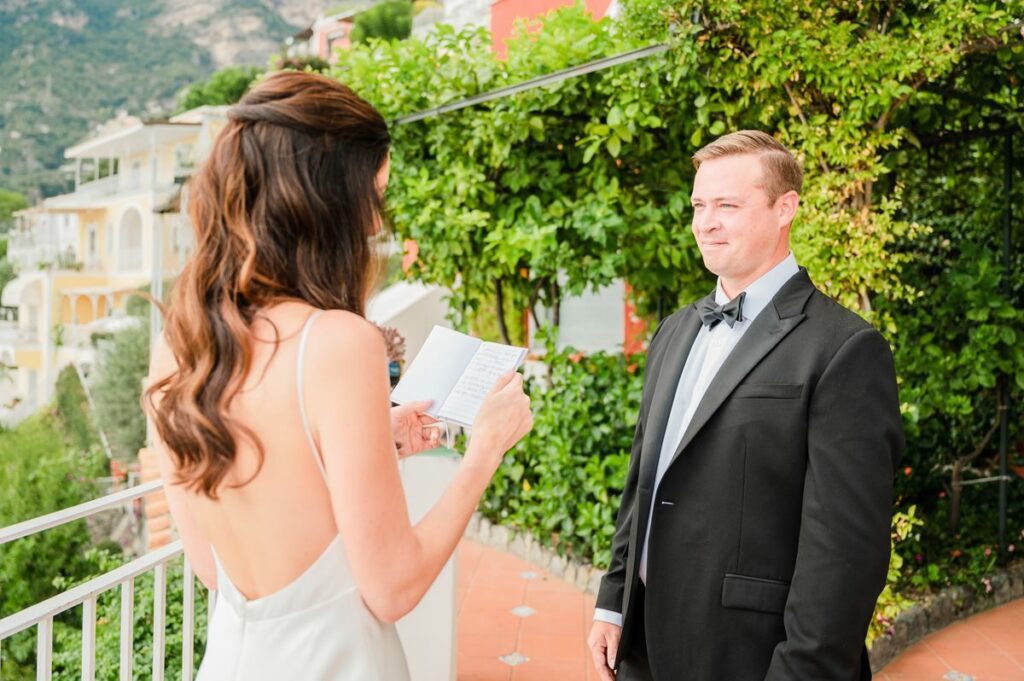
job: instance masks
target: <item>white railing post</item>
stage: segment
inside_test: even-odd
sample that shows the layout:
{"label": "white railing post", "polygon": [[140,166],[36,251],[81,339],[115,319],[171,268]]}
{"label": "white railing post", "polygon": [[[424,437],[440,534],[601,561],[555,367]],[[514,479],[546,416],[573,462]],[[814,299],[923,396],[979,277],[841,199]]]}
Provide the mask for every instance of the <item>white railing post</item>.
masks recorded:
{"label": "white railing post", "polygon": [[162,563],[154,567],[153,641],[152,681],[163,681],[165,653],[166,577],[166,564]]}
{"label": "white railing post", "polygon": [[96,669],[96,623],[97,597],[93,596],[83,601],[82,624],[82,658],[81,677],[82,681],[94,681]]}
{"label": "white railing post", "polygon": [[194,578],[192,569],[187,557],[183,557],[183,601],[182,624],[182,681],[191,681],[193,669],[194,641]]}
{"label": "white railing post", "polygon": [[37,626],[37,644],[36,677],[37,681],[51,681],[52,673],[52,651],[53,619],[51,615],[41,620]]}
{"label": "white railing post", "polygon": [[[163,681],[165,676],[167,609],[167,565],[184,554],[181,540],[175,540],[166,546],[153,550],[120,566],[6,617],[0,617],[0,650],[8,638],[33,627],[37,629],[36,681],[51,681],[53,674],[54,617],[82,604],[81,678],[85,681],[95,681],[98,672],[110,672],[106,669],[98,670],[97,628],[99,597],[106,592],[120,586],[120,681],[134,681],[134,634],[135,578],[152,571],[154,580],[152,681]],[[160,489],[163,484],[158,480],[105,496],[105,497],[0,529],[0,545],[120,506]],[[192,566],[185,560],[183,566],[182,681],[192,681],[195,658],[196,607],[195,576]],[[212,615],[216,598],[215,592],[209,591],[208,619]]]}
{"label": "white railing post", "polygon": [[120,658],[120,681],[132,681],[133,675],[133,640],[134,636],[133,625],[134,601],[134,578],[129,578],[121,585]]}

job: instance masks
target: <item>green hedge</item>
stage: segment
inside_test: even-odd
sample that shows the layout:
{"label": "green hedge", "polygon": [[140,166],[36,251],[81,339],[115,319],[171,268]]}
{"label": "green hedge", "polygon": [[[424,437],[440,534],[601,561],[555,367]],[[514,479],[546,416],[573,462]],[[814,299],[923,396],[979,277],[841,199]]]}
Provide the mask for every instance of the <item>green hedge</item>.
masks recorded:
{"label": "green hedge", "polygon": [[615,519],[625,478],[642,391],[643,354],[627,359],[620,354],[597,353],[584,356],[571,350],[550,354],[550,387],[540,380],[530,380],[529,386],[536,422],[530,435],[506,456],[480,506],[481,512],[490,519],[531,532],[544,544],[600,567],[608,566]]}

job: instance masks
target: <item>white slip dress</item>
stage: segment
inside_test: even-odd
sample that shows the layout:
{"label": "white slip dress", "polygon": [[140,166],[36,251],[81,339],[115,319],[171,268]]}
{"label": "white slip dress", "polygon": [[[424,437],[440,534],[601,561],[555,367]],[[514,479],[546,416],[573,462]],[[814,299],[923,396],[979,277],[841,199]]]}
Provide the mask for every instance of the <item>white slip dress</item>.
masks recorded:
{"label": "white slip dress", "polygon": [[[352,573],[340,536],[336,536],[318,558],[299,576],[279,591],[250,601],[235,587],[212,547],[217,573],[218,591],[208,633],[206,650],[196,681],[409,681],[409,673],[404,652],[394,625],[382,623],[365,606]],[[304,404],[303,371],[305,348],[310,328],[322,311],[317,311],[307,321],[301,334],[297,365],[297,385],[301,415],[309,447],[326,481],[324,466],[311,432]]]}

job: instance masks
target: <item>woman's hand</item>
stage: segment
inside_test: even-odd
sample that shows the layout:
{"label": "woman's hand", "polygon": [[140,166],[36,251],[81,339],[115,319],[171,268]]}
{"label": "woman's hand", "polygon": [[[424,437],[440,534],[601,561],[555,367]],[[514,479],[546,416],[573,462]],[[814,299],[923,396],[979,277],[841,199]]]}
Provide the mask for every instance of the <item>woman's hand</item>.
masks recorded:
{"label": "woman's hand", "polygon": [[399,406],[392,407],[390,414],[393,437],[400,459],[436,447],[439,442],[440,432],[438,428],[433,426],[438,420],[424,413],[431,405],[433,401],[421,401]]}
{"label": "woman's hand", "polygon": [[532,429],[533,423],[529,397],[524,391],[523,376],[513,370],[499,378],[478,412],[465,457],[465,461],[481,465],[489,477],[494,473],[506,452],[510,449]]}

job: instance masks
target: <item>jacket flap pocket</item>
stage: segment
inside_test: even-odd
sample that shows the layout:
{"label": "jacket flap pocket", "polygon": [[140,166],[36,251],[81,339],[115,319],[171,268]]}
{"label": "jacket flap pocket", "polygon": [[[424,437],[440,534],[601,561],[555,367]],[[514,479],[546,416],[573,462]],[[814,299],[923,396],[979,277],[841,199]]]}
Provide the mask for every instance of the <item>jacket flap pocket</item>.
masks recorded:
{"label": "jacket flap pocket", "polygon": [[738,386],[734,391],[732,396],[735,398],[762,398],[785,399],[795,399],[800,397],[803,389],[803,384],[761,383],[746,383]]}
{"label": "jacket flap pocket", "polygon": [[789,593],[789,584],[781,581],[731,574],[727,574],[723,580],[722,599],[722,606],[728,608],[742,609],[775,614],[783,614]]}

